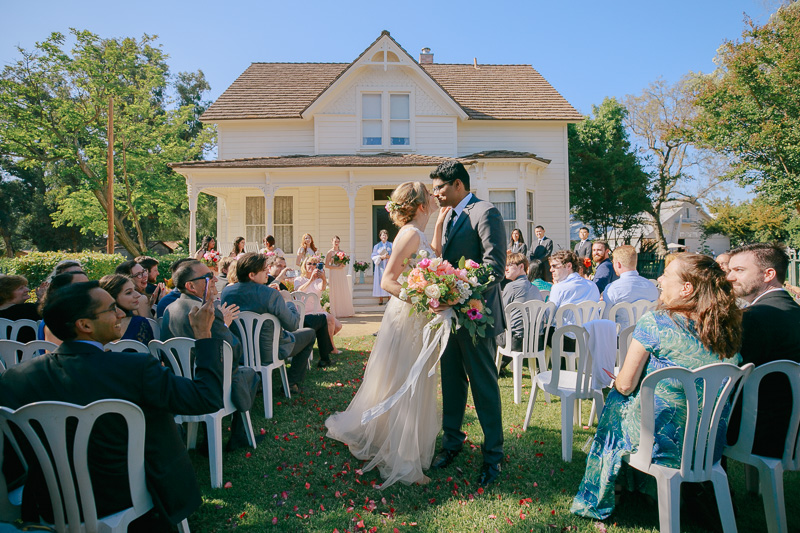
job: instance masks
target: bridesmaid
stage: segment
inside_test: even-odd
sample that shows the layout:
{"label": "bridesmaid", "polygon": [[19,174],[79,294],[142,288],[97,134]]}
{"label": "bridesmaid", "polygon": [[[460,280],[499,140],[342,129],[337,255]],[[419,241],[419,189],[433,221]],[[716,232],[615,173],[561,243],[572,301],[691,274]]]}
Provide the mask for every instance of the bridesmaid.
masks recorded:
{"label": "bridesmaid", "polygon": [[379,297],[379,305],[383,305],[384,298],[388,299],[391,295],[381,288],[381,281],[385,267],[392,252],[392,243],[388,241],[388,231],[384,229],[379,232],[380,241],[374,246],[371,258],[374,264],[373,291],[373,297]]}
{"label": "bridesmaid", "polygon": [[308,257],[315,256],[317,249],[312,236],[308,233],[303,234],[301,244],[297,251],[296,260],[296,266],[301,267],[301,273],[303,268],[302,267],[304,260]]}
{"label": "bridesmaid", "polygon": [[238,236],[234,241],[232,250],[228,256],[232,258],[237,258],[241,254],[245,253],[245,249],[246,243],[244,236]]}
{"label": "bridesmaid", "polygon": [[216,241],[212,236],[208,235],[203,238],[200,247],[195,254],[195,259],[199,260],[203,260],[204,254],[209,251],[214,251],[216,246]]}
{"label": "bridesmaid", "polygon": [[352,300],[352,295],[345,271],[346,265],[336,263],[335,258],[336,254],[340,252],[340,239],[337,235],[332,238],[332,248],[326,253],[325,263],[329,270],[329,284],[331,313],[337,318],[350,317],[354,315],[354,310]]}

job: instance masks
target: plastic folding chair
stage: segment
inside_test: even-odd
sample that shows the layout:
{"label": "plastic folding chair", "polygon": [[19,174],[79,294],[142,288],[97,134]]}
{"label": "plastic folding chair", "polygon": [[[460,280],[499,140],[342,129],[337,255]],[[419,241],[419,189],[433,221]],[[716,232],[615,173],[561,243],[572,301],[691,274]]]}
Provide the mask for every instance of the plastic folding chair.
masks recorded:
{"label": "plastic folding chair", "polygon": [[647,312],[656,308],[656,302],[644,299],[633,302],[620,302],[604,310],[603,317],[618,323],[618,331],[631,325],[635,325],[638,320]]}
{"label": "plastic folding chair", "polygon": [[27,343],[21,343],[17,341],[9,340],[0,340],[0,372],[1,372],[15,365],[41,355],[47,352],[51,352],[57,348],[56,344],[46,341],[31,341]]}
{"label": "plastic folding chair", "polygon": [[38,322],[33,320],[24,319],[12,320],[0,318],[0,340],[10,340],[17,341],[20,332],[26,328],[32,329],[34,338],[38,335]]}
{"label": "plastic folding chair", "polygon": [[145,353],[149,353],[150,351],[147,345],[135,340],[129,339],[123,339],[107,343],[104,347],[104,351],[122,352]]}
{"label": "plastic folding chair", "polygon": [[[784,532],[788,531],[783,483],[783,472],[800,470],[800,438],[798,434],[800,427],[800,399],[797,394],[800,389],[800,364],[793,361],[781,360],[767,363],[756,368],[743,384],[742,396],[742,417],[738,440],[735,445],[725,448],[723,455],[756,468],[758,472],[759,486],[763,501],[768,531],[772,533]],[[758,392],[762,379],[766,376],[779,373],[785,374],[793,392],[793,402],[782,457],[778,459],[752,454],[758,410]]]}
{"label": "plastic folding chair", "polygon": [[[714,458],[718,430],[722,415],[737,388],[737,384],[752,371],[754,365],[748,364],[741,368],[733,364],[717,363],[691,370],[683,367],[669,367],[658,370],[646,376],[640,386],[641,427],[639,448],[636,452],[623,458],[630,466],[655,477],[658,488],[658,501],[660,528],[661,533],[680,532],[680,485],[684,482],[695,482],[712,481],[723,528],[726,533],[737,531],[726,472]],[[680,468],[673,468],[653,463],[655,411],[655,390],[658,383],[666,379],[674,383],[678,380],[684,389],[687,403],[687,416],[684,427],[681,463]]]}

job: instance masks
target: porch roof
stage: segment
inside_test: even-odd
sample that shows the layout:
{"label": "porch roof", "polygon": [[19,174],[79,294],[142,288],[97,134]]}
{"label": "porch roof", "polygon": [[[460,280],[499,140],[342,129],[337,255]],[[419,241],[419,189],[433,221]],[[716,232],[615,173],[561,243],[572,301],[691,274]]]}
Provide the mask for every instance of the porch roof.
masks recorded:
{"label": "porch roof", "polygon": [[451,158],[435,156],[414,154],[402,154],[389,152],[372,154],[314,155],[299,155],[277,156],[230,159],[207,161],[188,161],[169,163],[169,167],[175,169],[202,168],[213,169],[236,168],[281,168],[304,167],[400,167],[423,166],[435,167],[444,162],[451,159],[456,159],[466,165],[472,164],[481,159],[532,159],[548,165],[550,160],[539,157],[532,153],[501,150],[493,150],[473,154],[459,158]]}

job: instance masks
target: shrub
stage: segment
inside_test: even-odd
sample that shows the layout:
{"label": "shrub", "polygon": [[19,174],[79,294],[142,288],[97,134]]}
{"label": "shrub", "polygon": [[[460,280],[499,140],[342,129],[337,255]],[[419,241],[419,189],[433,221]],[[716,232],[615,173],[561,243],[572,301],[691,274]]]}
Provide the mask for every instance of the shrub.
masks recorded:
{"label": "shrub", "polygon": [[69,253],[65,252],[32,252],[25,256],[4,260],[4,267],[9,268],[7,273],[21,275],[27,277],[30,287],[35,288],[45,281],[52,271],[56,264],[65,259],[71,259],[80,261],[89,279],[98,280],[104,275],[113,274],[116,266],[125,261],[124,257],[118,253],[110,255],[98,252]]}

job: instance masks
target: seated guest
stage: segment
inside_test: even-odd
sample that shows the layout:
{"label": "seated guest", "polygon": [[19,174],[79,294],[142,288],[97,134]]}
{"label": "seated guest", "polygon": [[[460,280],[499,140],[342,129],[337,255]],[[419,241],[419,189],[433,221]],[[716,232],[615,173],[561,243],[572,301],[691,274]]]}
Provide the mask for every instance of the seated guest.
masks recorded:
{"label": "seated guest", "polygon": [[[161,340],[165,341],[175,337],[191,337],[191,326],[188,319],[190,310],[200,306],[206,301],[214,302],[217,298],[216,285],[217,279],[207,265],[197,260],[190,260],[182,263],[173,275],[178,289],[181,293],[180,297],[167,307],[162,319],[161,332]],[[221,339],[231,344],[235,361],[239,361],[242,355],[242,347],[240,342],[231,332],[229,327],[238,314],[239,308],[235,305],[223,305],[215,308],[215,319],[211,329],[215,338]]]}
{"label": "seated guest", "polygon": [[[730,251],[729,270],[726,278],[732,283],[735,296],[745,300],[749,305],[744,309],[742,321],[742,345],[740,351],[743,363],[753,363],[757,366],[776,360],[786,359],[800,362],[800,306],[782,286],[786,278],[789,260],[785,247],[777,244],[757,243],[743,246]],[[756,428],[753,453],[774,458],[782,457],[791,408],[793,391],[784,375],[776,375],[765,378],[760,385]],[[739,413],[737,409],[732,416],[728,437],[731,444],[738,439]]]}
{"label": "seated guest", "polygon": [[145,294],[151,295],[158,290],[159,294],[155,298],[154,303],[157,303],[158,299],[166,293],[164,285],[158,283],[158,274],[159,276],[158,265],[161,263],[156,259],[149,256],[139,256],[134,259],[138,263],[144,268],[147,275],[147,284],[145,288]]}
{"label": "seated guest", "polygon": [[[0,318],[4,318],[10,320],[17,320],[24,319],[38,321],[40,317],[36,303],[26,303],[29,297],[29,292],[28,281],[25,277],[17,275],[0,275]],[[19,333],[17,341],[25,343],[36,339],[36,332],[24,327]]]}
{"label": "seated guest", "polygon": [[[37,357],[10,368],[0,376],[0,405],[13,409],[38,401],[58,401],[84,405],[103,399],[123,399],[141,406],[145,418],[144,447],[145,477],[154,505],[153,510],[131,524],[129,531],[165,532],[193,513],[203,503],[194,470],[174,420],[174,414],[198,415],[216,411],[223,406],[222,341],[211,338],[212,306],[193,310],[190,318],[197,343],[195,380],[178,377],[149,354],[103,352],[103,345],[118,339],[123,314],[112,297],[95,282],[85,282],[63,287],[48,300],[43,311],[45,323],[63,342],[56,351],[46,357]],[[112,514],[130,506],[127,469],[127,429],[114,418],[95,424],[89,443],[88,465],[99,517]],[[52,522],[52,507],[43,475],[34,457],[25,455],[29,466],[22,506],[23,520],[39,523],[40,516]]]}
{"label": "seated guest", "polygon": [[[554,303],[557,308],[565,304],[577,304],[587,301],[599,302],[601,296],[595,283],[580,276],[577,272],[575,265],[579,264],[579,260],[572,251],[564,250],[558,250],[550,259],[550,269],[554,282],[548,301]],[[572,352],[575,348],[575,339],[569,336],[564,339],[564,350]],[[567,311],[564,317],[564,322],[561,326],[574,324],[575,320],[571,312]],[[550,345],[555,327],[551,327],[551,332],[547,339],[548,345]]]}
{"label": "seated guest", "polygon": [[268,235],[263,241],[264,247],[261,252],[266,254],[271,252],[278,256],[284,257],[285,255],[282,249],[278,248],[276,245],[276,241],[272,235]]}
{"label": "seated guest", "polygon": [[183,258],[178,260],[177,260],[170,265],[170,269],[172,276],[173,290],[166,294],[159,302],[157,306],[156,313],[157,318],[163,317],[164,312],[168,306],[180,297],[180,292],[175,284],[175,280],[174,275],[176,271],[184,262],[192,260],[191,258]]}
{"label": "seated guest", "polygon": [[528,271],[528,280],[540,291],[551,291],[553,283],[544,280],[546,263],[538,259],[534,259],[530,261]]}
{"label": "seated guest", "polygon": [[[59,274],[52,278],[47,287],[47,291],[39,303],[39,313],[42,314],[46,301],[52,297],[55,292],[62,288],[75,283],[81,283],[90,281],[87,276],[83,271],[78,271],[70,270],[70,271]],[[37,335],[37,339],[51,342],[58,346],[61,344],[61,340],[54,336],[43,320],[39,322],[39,327]]]}
{"label": "seated guest", "polygon": [[231,268],[231,265],[235,265],[236,260],[235,257],[225,257],[220,260],[219,267],[219,273],[217,276],[218,280],[216,284],[218,293],[221,293],[224,288],[229,282],[228,278],[228,274]]}
{"label": "seated guest", "polygon": [[324,269],[317,266],[322,263],[322,259],[317,256],[312,256],[302,260],[301,272],[300,276],[296,277],[294,281],[295,291],[316,294],[318,298],[317,300],[309,300],[306,304],[306,311],[310,313],[323,313],[326,317],[331,344],[333,348],[332,354],[340,354],[341,352],[335,348],[333,337],[342,329],[342,323],[335,317],[321,308],[322,293],[327,286],[327,281]]}
{"label": "seated guest", "polygon": [[232,258],[236,258],[241,254],[245,253],[246,242],[244,236],[239,236],[234,240],[232,249],[228,256],[228,257]]}
{"label": "seated guest", "polygon": [[[538,289],[527,280],[526,271],[529,265],[527,257],[521,253],[512,253],[507,256],[505,272],[505,277],[509,282],[502,290],[503,308],[514,302],[525,302],[533,300],[543,301],[543,299]],[[522,311],[516,310],[509,315],[510,323],[506,325],[512,331],[512,351],[521,351],[524,334]],[[505,346],[506,336],[504,332],[497,336],[497,346]],[[504,356],[501,371],[512,361],[510,357]]]}
{"label": "seated guest", "polygon": [[596,240],[592,245],[592,257],[596,265],[594,276],[594,280],[600,293],[604,291],[606,286],[617,279],[617,277],[614,271],[611,260],[609,259],[610,249],[607,242],[603,240]]}
{"label": "seated guest", "polygon": [[52,272],[48,277],[48,281],[52,280],[56,276],[63,273],[73,271],[83,271],[83,267],[79,261],[70,259],[66,259],[57,263]]}
{"label": "seated guest", "polygon": [[138,309],[141,296],[135,289],[133,281],[126,276],[115,274],[105,276],[99,280],[100,287],[111,295],[115,299],[118,308],[124,312],[125,316],[121,321],[122,339],[136,340],[146,345],[155,337],[151,326],[147,319],[132,313]]}
{"label": "seated guest", "polygon": [[[324,313],[305,312],[303,326],[315,330],[320,359],[317,367],[326,367],[334,364],[330,357],[333,347],[328,330],[328,316]],[[268,270],[267,285],[277,290],[288,290],[283,281],[287,279],[288,268],[285,259],[280,256],[272,255],[267,257],[267,264]]]}
{"label": "seated guest", "polygon": [[[222,300],[225,304],[238,305],[240,310],[258,313],[269,313],[277,317],[281,326],[279,338],[279,358],[284,359],[293,358],[288,370],[288,378],[292,393],[299,393],[301,384],[305,376],[315,337],[314,329],[300,327],[300,317],[298,311],[292,302],[285,302],[277,290],[266,286],[267,274],[266,258],[263,254],[247,253],[237,260],[237,275],[239,282],[223,289]],[[260,340],[261,354],[271,354],[274,333],[272,322],[267,322],[262,329]],[[265,390],[263,394],[272,394]]]}
{"label": "seated guest", "polygon": [[[621,302],[631,303],[640,300],[646,300],[654,302],[658,299],[658,290],[650,280],[639,275],[637,269],[638,255],[634,247],[629,245],[623,245],[616,248],[613,255],[613,269],[620,278],[607,285],[601,297],[606,304],[606,311],[614,305]],[[617,321],[615,317],[607,317],[611,320],[616,320],[622,330],[629,326],[627,314],[623,312]]]}
{"label": "seated guest", "polygon": [[152,317],[152,306],[157,295],[153,294],[148,297],[146,293],[146,289],[148,281],[148,274],[142,265],[133,260],[129,260],[122,263],[116,267],[115,273],[129,277],[134,283],[135,289],[144,297],[139,300],[139,306],[135,313],[142,317]]}
{"label": "seated guest", "polygon": [[[623,456],[636,452],[639,443],[640,419],[639,383],[644,376],[665,367],[678,366],[693,369],[720,361],[739,364],[740,358],[737,352],[741,341],[741,312],[723,271],[711,257],[681,252],[659,279],[663,289],[660,298],[661,309],[645,314],[637,323],[625,361],[607,398],[587,460],[586,471],[570,510],[576,514],[598,520],[606,519],[615,509],[615,483],[625,485],[618,476],[626,477],[626,473],[620,470]],[[656,389],[654,431],[655,442],[654,463],[679,469],[683,442],[683,429],[687,415],[686,401],[682,386],[662,380]],[[721,456],[722,446],[718,446],[716,459]],[[626,480],[631,487],[635,480]]]}

